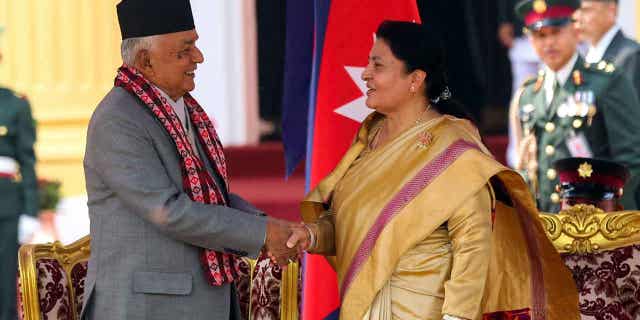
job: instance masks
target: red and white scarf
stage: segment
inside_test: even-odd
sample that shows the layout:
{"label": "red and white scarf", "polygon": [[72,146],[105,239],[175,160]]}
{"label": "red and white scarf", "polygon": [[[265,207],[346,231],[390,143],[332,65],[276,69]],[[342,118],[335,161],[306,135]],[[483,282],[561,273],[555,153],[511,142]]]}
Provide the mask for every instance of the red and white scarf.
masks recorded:
{"label": "red and white scarf", "polygon": [[[115,86],[121,87],[140,99],[164,128],[175,143],[180,160],[183,179],[183,189],[193,201],[208,204],[226,205],[226,200],[210,173],[206,169],[194,146],[192,146],[174,109],[153,85],[140,73],[135,68],[124,65],[119,68],[115,82]],[[222,146],[215,129],[212,123],[203,109],[191,95],[187,93],[184,97],[184,101],[187,108],[188,116],[196,130],[195,135],[198,142],[203,146],[207,158],[224,180],[225,184],[228,185],[227,168]],[[214,286],[218,286],[228,283],[232,283],[237,277],[237,259],[232,255],[204,249],[201,258],[202,263],[209,283]]]}

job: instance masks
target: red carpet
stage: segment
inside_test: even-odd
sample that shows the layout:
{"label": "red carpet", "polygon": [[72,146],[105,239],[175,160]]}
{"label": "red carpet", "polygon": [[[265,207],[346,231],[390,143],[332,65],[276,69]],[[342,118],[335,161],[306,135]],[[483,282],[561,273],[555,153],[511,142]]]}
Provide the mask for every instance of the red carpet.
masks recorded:
{"label": "red carpet", "polygon": [[[230,174],[230,187],[231,191],[240,195],[271,216],[284,219],[299,221],[299,203],[304,195],[304,164],[300,165],[292,176],[285,180],[284,175],[284,152],[281,143],[268,143],[255,146],[225,148]],[[506,148],[508,140],[506,136],[488,136],[484,138],[486,144],[497,160],[504,164]]]}
{"label": "red carpet", "polygon": [[304,195],[304,163],[300,166],[287,181],[284,177],[285,168],[283,146],[279,143],[267,143],[256,146],[242,147],[229,147],[225,149],[230,175],[230,191],[240,195],[271,216],[284,219],[299,221],[299,204]]}

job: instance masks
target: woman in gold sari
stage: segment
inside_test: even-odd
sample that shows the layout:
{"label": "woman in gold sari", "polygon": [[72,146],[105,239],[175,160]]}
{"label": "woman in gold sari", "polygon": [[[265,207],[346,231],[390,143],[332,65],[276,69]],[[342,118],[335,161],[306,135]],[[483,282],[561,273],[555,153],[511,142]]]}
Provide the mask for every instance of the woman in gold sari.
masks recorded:
{"label": "woman in gold sari", "polygon": [[340,319],[507,319],[564,320],[579,319],[577,294],[572,278],[543,232],[532,197],[520,176],[496,162],[482,143],[477,130],[471,122],[460,118],[463,114],[450,99],[451,94],[447,86],[444,57],[438,41],[418,23],[386,21],[378,28],[368,65],[362,75],[367,84],[367,106],[375,110],[363,123],[353,144],[336,168],[309,193],[302,205],[303,224],[288,241],[290,246],[297,244],[308,252],[327,255],[337,272],[341,299]]}

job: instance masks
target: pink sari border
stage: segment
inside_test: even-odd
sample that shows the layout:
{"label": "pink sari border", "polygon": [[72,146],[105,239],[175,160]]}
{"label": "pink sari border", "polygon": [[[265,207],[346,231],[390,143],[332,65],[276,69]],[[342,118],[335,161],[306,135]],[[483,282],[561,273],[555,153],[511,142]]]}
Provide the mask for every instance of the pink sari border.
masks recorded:
{"label": "pink sari border", "polygon": [[464,140],[457,140],[448,147],[422,168],[391,200],[384,208],[378,216],[375,222],[360,245],[351,264],[348,269],[340,289],[341,300],[343,300],[344,296],[364,263],[368,259],[375,244],[381,233],[389,222],[411,201],[437,177],[465,152],[471,149],[479,149],[477,145]]}

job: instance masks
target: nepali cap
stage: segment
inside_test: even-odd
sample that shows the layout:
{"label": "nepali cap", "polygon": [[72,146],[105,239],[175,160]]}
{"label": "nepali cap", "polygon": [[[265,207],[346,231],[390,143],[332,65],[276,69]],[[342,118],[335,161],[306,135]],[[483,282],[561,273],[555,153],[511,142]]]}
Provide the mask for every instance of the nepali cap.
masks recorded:
{"label": "nepali cap", "polygon": [[608,200],[621,197],[623,192],[623,188],[630,176],[629,170],[624,165],[611,161],[599,159],[585,158],[573,157],[575,158],[567,158],[555,161],[553,165],[559,176],[559,191],[562,198],[583,198],[593,200]]}
{"label": "nepali cap", "polygon": [[554,26],[556,27],[563,26],[571,22],[573,13],[580,7],[580,0],[523,0],[516,4],[515,9],[516,15],[523,21],[526,28],[530,30],[538,30],[547,26]]}
{"label": "nepali cap", "polygon": [[122,38],[124,40],[130,38],[158,35],[191,30],[195,28],[190,2],[189,0],[122,0],[116,7]]}

